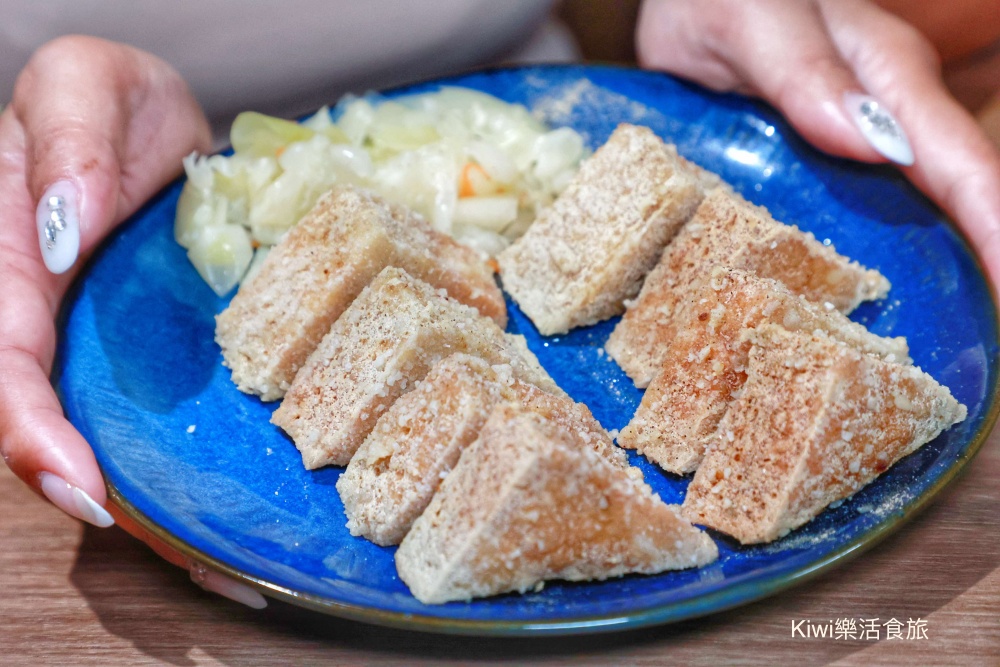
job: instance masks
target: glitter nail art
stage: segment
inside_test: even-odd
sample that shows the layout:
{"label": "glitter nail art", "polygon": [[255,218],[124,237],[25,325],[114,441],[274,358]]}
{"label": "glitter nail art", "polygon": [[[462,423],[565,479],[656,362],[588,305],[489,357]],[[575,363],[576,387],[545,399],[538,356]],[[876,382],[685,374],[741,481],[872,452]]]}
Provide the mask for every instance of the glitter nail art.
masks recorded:
{"label": "glitter nail art", "polygon": [[56,243],[58,234],[66,229],[66,222],[65,201],[62,196],[54,195],[48,197],[46,203],[49,211],[49,215],[44,230],[47,248],[52,249]]}

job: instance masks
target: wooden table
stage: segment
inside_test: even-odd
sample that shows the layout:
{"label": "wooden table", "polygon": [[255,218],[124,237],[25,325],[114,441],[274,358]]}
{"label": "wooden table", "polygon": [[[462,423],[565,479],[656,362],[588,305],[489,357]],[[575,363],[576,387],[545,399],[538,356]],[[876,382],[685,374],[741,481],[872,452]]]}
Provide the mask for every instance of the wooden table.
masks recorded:
{"label": "wooden table", "polygon": [[[0,665],[179,665],[439,664],[487,659],[496,664],[693,665],[1000,665],[1000,431],[995,432],[968,470],[926,512],[872,551],[815,581],[755,604],[697,621],[608,635],[544,639],[484,639],[427,635],[369,626],[312,613],[275,601],[260,613],[201,591],[190,582],[187,573],[168,565],[117,527],[105,531],[80,524],[49,506],[0,465]],[[880,641],[791,637],[794,620],[821,623],[838,618],[923,619],[928,639],[886,640],[883,627]]]}

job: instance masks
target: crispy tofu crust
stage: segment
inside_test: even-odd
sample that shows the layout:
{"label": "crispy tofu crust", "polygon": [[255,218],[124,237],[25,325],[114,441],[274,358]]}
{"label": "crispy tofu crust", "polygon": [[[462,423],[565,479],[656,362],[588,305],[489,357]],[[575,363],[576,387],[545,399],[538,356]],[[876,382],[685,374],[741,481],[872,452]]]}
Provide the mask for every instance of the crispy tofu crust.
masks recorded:
{"label": "crispy tofu crust", "polygon": [[582,164],[576,177],[551,207],[542,212],[525,234],[498,256],[504,287],[543,335],[556,334],[603,320],[623,312],[625,300],[637,294],[644,275],[653,267],[667,242],[690,216],[702,197],[700,178],[682,165],[673,146],[667,146],[648,129],[624,124],[616,129],[607,142]]}
{"label": "crispy tofu crust", "polygon": [[664,352],[683,321],[682,306],[708,279],[714,267],[724,266],[751,271],[781,281],[793,292],[819,303],[829,303],[842,313],[850,313],[860,302],[885,297],[890,286],[884,276],[842,256],[798,228],[775,221],[765,209],[752,205],[725,188],[715,188],[708,192],[694,216],[666,248],[659,262],[649,274],[637,299],[631,303],[606,344],[607,351],[639,387],[646,387],[660,369]]}
{"label": "crispy tofu crust", "polygon": [[398,573],[417,599],[429,605],[513,591],[525,592],[547,579],[586,580],[701,566],[717,559],[718,549],[709,537],[683,519],[675,506],[666,505],[645,485],[538,413],[506,402],[495,407],[476,441],[468,448],[395,553]]}
{"label": "crispy tofu crust", "polygon": [[745,544],[773,541],[810,520],[831,503],[854,494],[899,460],[966,417],[966,408],[954,399],[948,390],[915,366],[905,366],[865,354],[822,333],[791,332],[771,323],[745,332],[752,345],[742,394],[728,409],[713,437],[708,454],[688,488],[682,511],[691,521],[726,532]]}
{"label": "crispy tofu crust", "polygon": [[279,408],[273,413],[271,421],[291,436],[302,455],[305,468],[312,469],[330,464],[346,465],[382,413],[402,394],[412,389],[436,361],[457,352],[466,352],[495,363],[511,363],[516,377],[555,392],[562,393],[523,343],[503,332],[495,322],[397,268],[387,266],[338,319],[297,374]]}
{"label": "crispy tofu crust", "polygon": [[769,322],[782,324],[786,329],[809,332],[821,330],[859,350],[904,364],[910,364],[905,338],[885,338],[871,333],[836,310],[816,304],[788,290],[782,283],[740,270],[717,267],[708,282],[677,307],[681,310],[679,332],[666,346],[661,363],[662,368],[644,394],[637,412],[618,438],[619,445],[638,451],[667,471],[678,474],[691,473],[700,464],[709,441],[727,408],[746,380],[746,367],[751,344],[742,334],[743,330]]}
{"label": "crispy tofu crust", "polygon": [[353,535],[363,536],[380,545],[398,544],[427,505],[441,482],[455,465],[465,448],[474,441],[494,407],[502,401],[514,401],[546,417],[579,440],[581,444],[606,453],[615,466],[641,478],[641,471],[629,466],[625,452],[614,446],[610,437],[593,417],[587,407],[564,396],[556,396],[515,378],[513,370],[509,365],[491,365],[481,359],[457,353],[437,363],[413,391],[402,396],[384,414],[353,457],[337,485],[348,519],[347,526]]}
{"label": "crispy tofu crust", "polygon": [[227,309],[217,317],[216,339],[223,352],[223,363],[232,370],[233,380],[241,391],[260,395],[263,400],[276,400],[282,397],[299,369],[335,321],[361,291],[385,266],[398,266],[494,319],[502,328],[506,323],[506,304],[489,268],[477,253],[435,230],[420,216],[360,189],[345,187],[328,192],[270,253],[256,276],[240,288]]}

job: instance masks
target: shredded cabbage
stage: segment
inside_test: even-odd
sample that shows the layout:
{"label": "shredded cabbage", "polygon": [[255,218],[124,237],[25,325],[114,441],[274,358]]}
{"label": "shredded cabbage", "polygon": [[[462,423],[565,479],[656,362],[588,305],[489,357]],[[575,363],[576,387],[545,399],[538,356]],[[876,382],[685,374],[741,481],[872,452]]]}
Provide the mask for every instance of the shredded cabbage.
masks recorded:
{"label": "shredded cabbage", "polygon": [[222,296],[254,272],[269,248],[312,207],[321,194],[337,183],[364,186],[423,215],[434,227],[492,257],[524,232],[542,207],[548,206],[568,184],[586,153],[582,137],[570,128],[548,129],[525,108],[468,88],[444,87],[440,91],[387,100],[375,95],[344,97],[333,111],[326,106],[300,124],[252,112],[241,113],[230,128],[234,155],[205,157],[193,154],[183,160],[188,178],[177,205],[175,236],[201,275]]}

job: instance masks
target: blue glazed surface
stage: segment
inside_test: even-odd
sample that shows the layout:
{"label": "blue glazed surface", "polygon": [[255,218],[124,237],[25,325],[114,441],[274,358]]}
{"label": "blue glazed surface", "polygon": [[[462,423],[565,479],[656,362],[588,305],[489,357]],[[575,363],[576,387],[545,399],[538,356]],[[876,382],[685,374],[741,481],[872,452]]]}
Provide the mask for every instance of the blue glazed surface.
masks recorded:
{"label": "blue glazed surface", "polygon": [[[730,607],[775,591],[867,545],[919,505],[969,457],[995,413],[998,347],[996,312],[989,290],[966,244],[937,211],[892,169],[858,165],[825,157],[806,146],[772,110],[739,97],[716,95],[652,72],[573,66],[499,70],[465,75],[443,83],[473,87],[539,111],[551,124],[573,126],[596,148],[623,121],[648,125],[691,159],[722,175],[750,200],[768,207],[776,217],[830,240],[843,253],[883,272],[894,285],[887,301],[863,306],[853,316],[879,334],[907,336],[915,362],[945,385],[969,408],[969,419],[909,457],[851,499],[774,544],[743,549],[717,533],[720,561],[704,569],[584,584],[549,583],[542,592],[437,606],[420,605],[396,576],[392,550],[349,535],[335,485],[340,468],[306,472],[292,443],[268,420],[275,407],[236,391],[213,340],[214,316],[226,306],[199,278],[171,237],[174,210],[181,183],[172,184],[125,225],[92,261],[67,307],[56,378],[69,417],[92,444],[108,482],[135,511],[193,553],[313,607],[357,618],[423,629],[477,633],[585,631],[669,621]],[[642,395],[601,349],[614,321],[546,340],[511,303],[511,330],[524,334],[547,370],[575,399],[586,402],[606,429],[621,429],[629,421]],[[665,501],[681,502],[688,480],[665,474],[632,452],[630,457]],[[441,83],[419,85],[393,94],[431,90]]]}

